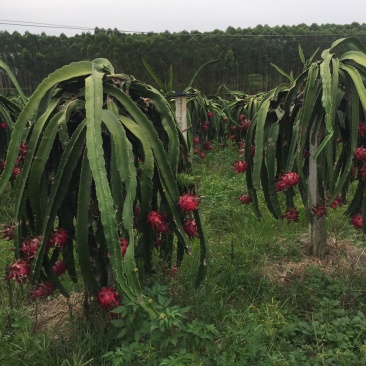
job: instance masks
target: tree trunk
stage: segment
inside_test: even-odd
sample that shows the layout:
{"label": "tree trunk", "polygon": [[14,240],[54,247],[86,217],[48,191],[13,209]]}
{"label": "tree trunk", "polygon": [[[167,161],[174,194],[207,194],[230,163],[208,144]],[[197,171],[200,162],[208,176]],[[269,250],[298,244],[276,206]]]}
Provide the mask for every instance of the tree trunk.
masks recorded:
{"label": "tree trunk", "polygon": [[[320,198],[318,188],[318,175],[317,162],[314,158],[315,152],[318,146],[319,137],[318,135],[314,142],[310,137],[310,144],[309,171],[309,207],[308,211],[309,223],[309,233],[308,254],[321,258],[325,255],[326,248],[327,232],[326,220],[324,216],[319,218],[313,216],[311,212],[311,208],[316,204],[320,203]],[[312,128],[310,135],[311,137],[313,134],[313,130]]]}

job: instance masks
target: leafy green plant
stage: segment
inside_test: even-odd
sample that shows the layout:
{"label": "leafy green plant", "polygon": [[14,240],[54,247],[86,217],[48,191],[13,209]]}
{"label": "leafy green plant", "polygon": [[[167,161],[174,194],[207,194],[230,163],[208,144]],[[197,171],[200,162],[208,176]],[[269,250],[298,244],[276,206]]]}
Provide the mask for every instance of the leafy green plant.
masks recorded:
{"label": "leafy green plant", "polygon": [[[185,253],[190,253],[189,238],[183,225],[185,219],[195,220],[195,236],[200,237],[200,249],[201,259],[197,282],[201,282],[206,270],[204,237],[197,209],[182,211],[178,205],[181,195],[192,195],[192,187],[178,187],[177,180],[180,173],[188,174],[191,169],[188,148],[177,126],[174,115],[166,99],[153,88],[126,75],[114,74],[113,66],[105,58],[92,61],[77,62],[63,67],[48,76],[39,86],[27,102],[14,125],[4,167],[0,179],[0,194],[10,180],[14,180],[15,209],[13,233],[14,241],[16,262],[9,268],[7,278],[21,282],[30,277],[33,283],[44,281],[34,296],[47,295],[57,286],[64,295],[69,296],[53,267],[61,256],[69,275],[76,282],[75,260],[79,263],[84,282],[91,293],[96,294],[101,287],[116,282],[126,295],[156,317],[158,313],[141,292],[138,273],[141,268],[148,274],[152,272],[152,258],[155,241],[162,240],[161,256],[171,266],[176,245],[176,262],[179,267]],[[12,172],[19,155],[19,146],[24,146],[19,176],[12,178]],[[138,268],[135,258],[144,263]]]}
{"label": "leafy green plant", "polygon": [[119,329],[118,338],[120,338],[120,345],[113,351],[106,353],[103,357],[113,365],[122,365],[126,363],[138,362],[147,366],[160,365],[171,365],[175,364],[189,365],[200,359],[200,352],[207,353],[207,348],[213,347],[213,341],[219,334],[214,325],[204,323],[197,319],[189,321],[188,314],[190,307],[183,308],[179,306],[171,304],[171,300],[167,295],[168,287],[155,283],[150,289],[145,290],[150,298],[157,298],[156,308],[161,314],[160,318],[152,319],[135,304],[126,298],[124,304],[112,311],[119,319],[110,320],[112,324]]}

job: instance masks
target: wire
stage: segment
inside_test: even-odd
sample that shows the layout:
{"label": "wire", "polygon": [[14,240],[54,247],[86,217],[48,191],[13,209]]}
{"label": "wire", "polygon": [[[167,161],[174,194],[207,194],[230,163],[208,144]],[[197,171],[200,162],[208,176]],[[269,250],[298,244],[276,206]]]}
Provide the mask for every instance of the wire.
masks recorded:
{"label": "wire", "polygon": [[[183,31],[185,32],[177,32],[169,33],[169,35],[175,35],[193,37],[191,36],[206,37],[225,38],[229,37],[234,38],[250,38],[261,37],[265,38],[272,37],[278,38],[291,37],[293,38],[298,37],[314,37],[335,36],[339,37],[356,36],[366,36],[366,32],[362,32],[350,34],[345,33],[347,32],[339,33],[329,33],[295,34],[218,34],[210,32],[201,32],[193,31],[189,32]],[[24,27],[54,28],[58,29],[73,30],[94,31],[96,28],[88,27],[84,27],[68,25],[60,25],[48,23],[31,22],[27,21],[8,20],[4,20],[0,19],[0,24],[5,25],[12,25]],[[148,34],[164,34],[165,32],[140,31],[120,30],[117,29],[118,32],[125,33]]]}

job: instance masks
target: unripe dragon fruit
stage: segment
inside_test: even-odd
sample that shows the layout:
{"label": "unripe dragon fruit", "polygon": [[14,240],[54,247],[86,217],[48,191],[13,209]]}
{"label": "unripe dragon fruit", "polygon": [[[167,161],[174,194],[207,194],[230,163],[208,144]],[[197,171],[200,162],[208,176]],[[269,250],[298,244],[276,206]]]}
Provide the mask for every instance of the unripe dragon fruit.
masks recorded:
{"label": "unripe dragon fruit", "polygon": [[147,215],[147,219],[150,224],[155,231],[160,233],[167,232],[169,229],[166,215],[163,216],[162,214],[156,211],[152,211]]}
{"label": "unripe dragon fruit", "polygon": [[299,183],[300,178],[298,174],[294,172],[289,172],[279,177],[278,181],[276,182],[275,187],[277,192],[284,191],[285,191]]}
{"label": "unripe dragon fruit", "polygon": [[50,281],[46,281],[42,283],[41,283],[39,287],[35,290],[31,291],[31,294],[32,298],[42,297],[46,297],[52,295],[56,288],[55,287]]}
{"label": "unripe dragon fruit", "polygon": [[248,163],[246,161],[242,160],[243,161],[237,161],[233,164],[232,165],[232,169],[236,171],[237,174],[242,173],[244,173],[248,168]]}
{"label": "unripe dragon fruit", "polygon": [[366,160],[366,148],[360,147],[359,147],[354,151],[354,155],[357,159],[362,160]]}
{"label": "unripe dragon fruit", "polygon": [[200,198],[199,196],[195,196],[188,193],[181,195],[178,202],[178,205],[181,209],[182,210],[186,212],[191,212],[197,209],[200,202]]}
{"label": "unripe dragon fruit", "polygon": [[20,259],[17,259],[8,269],[8,274],[5,278],[5,280],[9,280],[13,279],[19,283],[24,282],[25,282],[28,277],[29,277],[31,268],[29,264],[29,263],[24,260]]}
{"label": "unripe dragon fruit", "polygon": [[248,194],[244,194],[237,199],[239,199],[241,203],[246,205],[250,203],[251,202],[251,198]]}
{"label": "unripe dragon fruit", "polygon": [[299,211],[298,211],[294,208],[288,208],[284,214],[283,217],[287,219],[288,222],[298,222],[299,220]]}
{"label": "unripe dragon fruit", "polygon": [[98,301],[103,308],[106,309],[110,310],[115,308],[120,305],[119,299],[121,299],[121,297],[117,292],[116,290],[110,287],[103,287],[99,292],[97,296]]}
{"label": "unripe dragon fruit", "polygon": [[196,220],[194,219],[188,219],[184,221],[183,226],[184,231],[185,231],[189,238],[193,238],[194,237],[199,238],[199,235],[197,227]]}
{"label": "unripe dragon fruit", "polygon": [[362,229],[363,223],[362,214],[356,214],[352,216],[351,220],[351,224],[358,230]]}

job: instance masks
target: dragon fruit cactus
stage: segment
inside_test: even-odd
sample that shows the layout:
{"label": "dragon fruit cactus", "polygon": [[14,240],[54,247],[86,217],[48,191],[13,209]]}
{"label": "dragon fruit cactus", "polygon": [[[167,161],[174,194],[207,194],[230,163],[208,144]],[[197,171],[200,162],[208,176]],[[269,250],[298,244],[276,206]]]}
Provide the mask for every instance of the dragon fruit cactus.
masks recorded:
{"label": "dragon fruit cactus", "polygon": [[289,172],[279,177],[277,183],[276,181],[275,187],[277,192],[284,191],[285,191],[298,184],[300,180],[300,178],[298,174],[294,172]]}
{"label": "dragon fruit cactus", "polygon": [[121,297],[117,292],[116,290],[110,287],[103,287],[99,292],[97,296],[97,298],[99,303],[104,309],[109,310],[113,309],[120,305],[120,301]]}
{"label": "dragon fruit cactus", "polygon": [[188,219],[184,221],[183,226],[184,231],[185,231],[189,238],[193,238],[194,237],[199,238],[199,235],[196,222],[195,219]]}
{"label": "dragon fruit cactus", "polygon": [[162,215],[162,214],[156,211],[152,211],[147,215],[147,219],[150,224],[155,231],[160,233],[167,232],[169,229],[166,215]]}
{"label": "dragon fruit cactus", "polygon": [[242,173],[244,173],[248,168],[248,163],[246,161],[242,160],[243,161],[237,161],[233,164],[232,165],[232,169],[236,171],[237,174]]}
{"label": "dragon fruit cactus", "polygon": [[200,198],[199,196],[195,196],[188,193],[186,193],[179,197],[178,205],[181,209],[182,210],[186,212],[191,212],[197,210],[198,206],[198,205],[200,202]]}
{"label": "dragon fruit cactus", "polygon": [[299,220],[299,211],[294,208],[288,208],[284,214],[283,217],[287,219],[288,222],[298,222]]}
{"label": "dragon fruit cactus", "polygon": [[13,279],[19,283],[25,282],[28,277],[29,277],[31,268],[29,264],[29,263],[22,259],[17,259],[8,269],[8,274],[5,278],[6,281]]}

